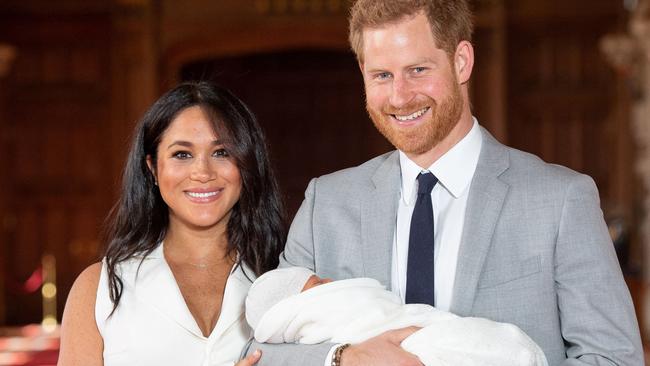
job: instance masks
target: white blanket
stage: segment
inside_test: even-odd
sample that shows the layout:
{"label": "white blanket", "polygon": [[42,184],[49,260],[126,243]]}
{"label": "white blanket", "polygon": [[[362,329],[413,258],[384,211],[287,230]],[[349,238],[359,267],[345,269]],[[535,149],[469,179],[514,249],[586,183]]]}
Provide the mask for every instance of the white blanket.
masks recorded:
{"label": "white blanket", "polygon": [[312,344],[324,342],[345,343],[358,343],[389,330],[412,326],[423,327],[402,342],[401,347],[419,357],[426,366],[548,366],[542,350],[522,331],[516,326],[478,318],[464,318],[421,304],[403,304],[398,296],[387,290],[376,280],[367,278],[358,278],[338,281],[318,286],[302,293],[280,301],[265,313],[254,332],[255,339],[260,342],[273,343],[293,343]]}

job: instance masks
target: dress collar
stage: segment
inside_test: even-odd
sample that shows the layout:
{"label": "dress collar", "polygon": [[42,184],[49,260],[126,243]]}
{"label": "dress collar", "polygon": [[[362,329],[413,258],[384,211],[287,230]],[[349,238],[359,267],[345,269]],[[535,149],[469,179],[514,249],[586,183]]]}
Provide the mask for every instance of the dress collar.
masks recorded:
{"label": "dress collar", "polygon": [[153,252],[146,257],[139,269],[135,283],[136,297],[153,307],[167,317],[198,338],[209,340],[217,339],[235,322],[243,318],[244,310],[244,301],[250,285],[255,278],[254,273],[246,264],[234,265],[227,280],[222,303],[221,313],[216,325],[209,337],[204,337],[187,306],[169,265],[164,257],[162,242]]}

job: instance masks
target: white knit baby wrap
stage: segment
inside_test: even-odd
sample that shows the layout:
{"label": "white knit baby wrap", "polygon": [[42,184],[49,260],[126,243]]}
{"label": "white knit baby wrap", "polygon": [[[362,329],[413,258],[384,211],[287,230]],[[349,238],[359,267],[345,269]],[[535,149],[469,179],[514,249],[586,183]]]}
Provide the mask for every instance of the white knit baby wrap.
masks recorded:
{"label": "white knit baby wrap", "polygon": [[312,344],[324,342],[343,343],[358,343],[389,330],[412,326],[423,327],[402,342],[401,347],[418,356],[426,366],[448,365],[455,366],[548,366],[542,350],[522,331],[516,326],[480,318],[465,318],[421,304],[403,304],[398,296],[387,290],[376,280],[367,278],[357,278],[324,284],[284,299],[274,305],[259,318],[259,323],[253,326],[255,339],[260,342],[273,343],[291,343]]}

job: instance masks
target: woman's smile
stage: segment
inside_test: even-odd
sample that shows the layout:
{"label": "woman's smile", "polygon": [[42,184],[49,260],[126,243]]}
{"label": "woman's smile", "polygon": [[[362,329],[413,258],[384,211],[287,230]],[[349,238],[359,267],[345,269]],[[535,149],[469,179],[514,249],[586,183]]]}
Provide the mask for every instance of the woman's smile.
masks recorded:
{"label": "woman's smile", "polygon": [[218,199],[219,195],[222,191],[222,189],[215,189],[211,190],[188,190],[184,192],[192,202],[201,203],[207,203],[212,202]]}

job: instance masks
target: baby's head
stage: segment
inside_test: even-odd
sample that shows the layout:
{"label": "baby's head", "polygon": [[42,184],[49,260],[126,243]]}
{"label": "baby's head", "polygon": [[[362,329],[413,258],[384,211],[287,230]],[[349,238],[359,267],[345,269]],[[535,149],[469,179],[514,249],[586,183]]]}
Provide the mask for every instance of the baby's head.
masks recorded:
{"label": "baby's head", "polygon": [[332,282],[332,279],[326,278],[321,278],[314,274],[308,278],[300,292],[303,292],[314,287],[324,284]]}
{"label": "baby's head", "polygon": [[315,275],[314,271],[301,267],[290,267],[277,269],[267,272],[258,278],[250,287],[246,300],[246,319],[254,330],[265,312],[273,306],[284,299],[325,283],[331,282],[331,279],[322,279]]}

